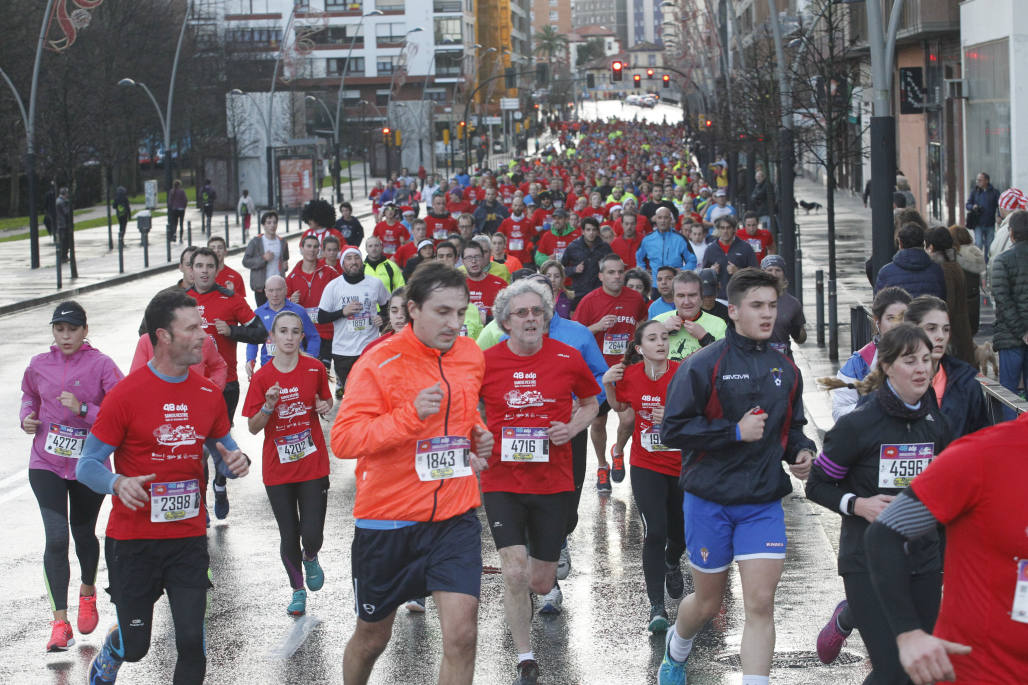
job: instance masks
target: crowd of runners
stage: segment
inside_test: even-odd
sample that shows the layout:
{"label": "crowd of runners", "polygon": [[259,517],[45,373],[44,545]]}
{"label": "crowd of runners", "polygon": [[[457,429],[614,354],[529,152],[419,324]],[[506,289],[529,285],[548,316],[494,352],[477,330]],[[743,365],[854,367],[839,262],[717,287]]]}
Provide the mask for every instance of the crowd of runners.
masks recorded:
{"label": "crowd of runners", "polygon": [[[373,192],[375,223],[367,232],[350,207],[316,199],[303,208],[298,262],[292,266],[273,211],[265,212],[245,255],[254,307],[242,276],[225,264],[224,240],[181,252],[181,280],[155,295],[146,308],[129,375],[88,342],[87,312],[74,300],[59,304],[50,319],[55,345],[29,362],[22,385],[21,427],[33,437],[28,472],[45,529],[44,570],[53,619],[48,651],[64,651],[75,642],[68,607],[70,529],[81,571],[76,629],[83,635],[96,629],[99,543],[94,529],[105,494],[113,499],[104,541],[113,626],[89,667],[89,683],[114,683],[121,667],[148,654],[155,602],[167,592],[178,651],[173,683],[200,683],[206,676],[207,526],[230,515],[229,481],[259,470],[280,535],[284,610],[296,617],[327,580],[321,562],[332,457],[355,460],[354,534],[350,558],[356,627],[345,648],[342,682],[365,683],[389,641],[398,608],[424,613],[428,595],[442,628],[440,683],[471,683],[474,672],[484,543],[498,551],[514,683],[535,684],[547,668],[534,654],[530,628],[535,614],[560,614],[583,491],[606,495],[627,477],[643,526],[642,569],[649,611],[622,618],[666,637],[657,679],[661,685],[686,684],[693,640],[719,611],[734,563],[740,574],[745,620],[739,652],[743,685],[768,684],[775,645],[775,595],[789,549],[782,500],[803,479],[808,498],[843,517],[838,566],[846,592],[815,645],[822,662],[831,663],[855,627],[869,650],[872,670],[867,683],[1022,682],[1028,673],[1028,507],[1024,420],[991,424],[972,368],[952,353],[948,302],[895,287],[879,287],[872,304],[878,336],[822,386],[833,389],[835,422],[820,450],[805,430],[804,380],[793,360],[793,346],[807,339],[802,306],[784,290],[793,267],[777,254],[769,198],[753,194],[741,209],[729,203],[730,182],[723,162],[700,168],[679,125],[628,126],[613,122],[554,124],[554,144],[536,156],[449,179],[400,177]],[[264,440],[260,457],[244,455],[231,435],[237,417]],[[245,388],[240,387],[237,349],[245,345]]]}

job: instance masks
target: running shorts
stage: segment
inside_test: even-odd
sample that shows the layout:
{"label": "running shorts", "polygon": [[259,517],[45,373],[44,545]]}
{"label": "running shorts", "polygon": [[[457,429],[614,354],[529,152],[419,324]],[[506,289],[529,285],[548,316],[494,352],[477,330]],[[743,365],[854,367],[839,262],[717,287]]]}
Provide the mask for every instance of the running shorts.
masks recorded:
{"label": "running shorts", "polygon": [[784,559],[786,551],[786,533],[783,508],[780,501],[757,504],[724,505],[706,500],[687,492],[683,496],[683,511],[687,552],[691,566],[701,572],[714,573],[726,570],[733,560],[742,561],[761,558],[770,559]]}
{"label": "running shorts", "polygon": [[490,529],[497,549],[518,545],[526,545],[532,557],[544,562],[557,562],[565,537],[568,516],[575,505],[573,490],[551,494],[532,494],[501,492],[487,492],[482,494]]}
{"label": "running shorts", "polygon": [[154,604],[168,587],[207,589],[213,587],[209,574],[210,565],[206,535],[183,538],[119,540],[108,537],[105,542],[105,555],[108,567],[109,586],[108,591],[114,604],[147,601]]}

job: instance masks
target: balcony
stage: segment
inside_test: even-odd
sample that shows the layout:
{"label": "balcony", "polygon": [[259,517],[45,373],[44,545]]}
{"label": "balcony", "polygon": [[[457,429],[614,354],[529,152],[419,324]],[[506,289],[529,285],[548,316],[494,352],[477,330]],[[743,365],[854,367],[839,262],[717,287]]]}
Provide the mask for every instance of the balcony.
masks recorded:
{"label": "balcony", "polygon": [[462,13],[463,9],[461,0],[433,0],[433,12],[437,14],[442,13]]}
{"label": "balcony", "polygon": [[[924,37],[929,34],[959,31],[960,27],[959,0],[906,0],[901,13],[901,18],[897,35],[897,40],[901,41]],[[890,0],[887,4],[890,12],[894,1]],[[888,12],[883,17],[889,17]]]}

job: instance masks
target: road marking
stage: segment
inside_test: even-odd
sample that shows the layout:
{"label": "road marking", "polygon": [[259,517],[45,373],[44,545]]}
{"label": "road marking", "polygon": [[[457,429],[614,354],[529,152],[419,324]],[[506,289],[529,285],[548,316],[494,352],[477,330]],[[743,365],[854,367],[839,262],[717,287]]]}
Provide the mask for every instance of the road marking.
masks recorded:
{"label": "road marking", "polygon": [[12,475],[0,480],[0,488],[4,488],[13,485],[26,478],[27,478],[27,473],[24,471],[19,471]]}
{"label": "road marking", "polygon": [[6,503],[8,501],[15,499],[19,497],[30,490],[30,486],[26,483],[25,485],[2,496],[0,496],[0,504]]}

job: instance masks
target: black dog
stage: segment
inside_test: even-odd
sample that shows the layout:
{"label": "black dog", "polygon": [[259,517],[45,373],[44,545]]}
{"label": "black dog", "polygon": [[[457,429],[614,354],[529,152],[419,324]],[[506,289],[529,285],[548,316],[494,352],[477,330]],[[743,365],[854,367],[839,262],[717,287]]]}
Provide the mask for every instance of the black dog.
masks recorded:
{"label": "black dog", "polygon": [[805,210],[806,214],[808,214],[812,211],[817,212],[822,209],[822,205],[817,202],[808,202],[801,200],[797,201],[799,202],[794,201],[794,209],[801,207]]}

